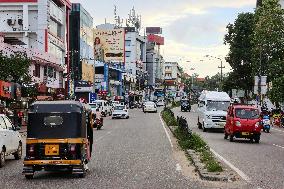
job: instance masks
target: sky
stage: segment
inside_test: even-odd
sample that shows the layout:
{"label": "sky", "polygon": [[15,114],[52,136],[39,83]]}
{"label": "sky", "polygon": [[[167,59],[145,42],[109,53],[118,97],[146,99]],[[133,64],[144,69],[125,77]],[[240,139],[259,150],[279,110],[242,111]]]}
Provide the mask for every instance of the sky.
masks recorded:
{"label": "sky", "polygon": [[256,0],[102,0],[71,0],[72,3],[81,3],[86,10],[93,16],[94,21],[94,25],[105,24],[105,20],[110,23],[114,23],[114,5],[116,5],[118,15],[122,18],[126,18],[130,11],[134,6],[137,13],[142,16],[142,27],[147,27],[154,26],[163,28],[163,35],[165,38],[165,44],[162,48],[162,53],[166,61],[177,61],[188,74],[196,73],[201,77],[216,75],[221,70],[217,68],[222,63],[217,59],[204,57],[207,55],[223,59],[223,65],[227,68],[223,69],[225,73],[230,71],[230,66],[224,59],[228,52],[229,47],[224,44],[224,36],[226,33],[226,27],[228,23],[233,23],[239,13],[246,12],[251,12],[255,10]]}

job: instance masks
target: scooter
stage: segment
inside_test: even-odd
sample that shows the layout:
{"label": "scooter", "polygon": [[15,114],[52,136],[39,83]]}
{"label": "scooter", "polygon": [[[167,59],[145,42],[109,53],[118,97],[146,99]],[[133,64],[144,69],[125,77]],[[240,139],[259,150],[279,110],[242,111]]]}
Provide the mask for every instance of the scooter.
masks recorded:
{"label": "scooter", "polygon": [[98,119],[96,118],[95,120],[94,127],[98,129],[96,130],[100,130],[102,128],[103,124],[103,119],[101,118],[102,119]]}
{"label": "scooter", "polygon": [[281,114],[274,114],[273,117],[273,125],[276,126],[280,127],[281,125]]}
{"label": "scooter", "polygon": [[270,119],[268,115],[265,115],[262,120],[263,130],[265,132],[269,133],[270,131],[271,126]]}

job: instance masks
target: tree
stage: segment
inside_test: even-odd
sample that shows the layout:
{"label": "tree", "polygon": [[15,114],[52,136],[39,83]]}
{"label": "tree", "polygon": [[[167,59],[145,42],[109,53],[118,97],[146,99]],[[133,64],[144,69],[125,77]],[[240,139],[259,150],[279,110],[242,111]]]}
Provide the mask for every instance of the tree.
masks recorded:
{"label": "tree", "polygon": [[278,87],[283,87],[284,78],[283,80],[284,66],[284,11],[281,7],[278,0],[263,0],[262,5],[256,10],[255,17],[255,29],[253,41],[254,41],[254,68],[253,73],[256,75],[268,75],[268,81],[272,81],[273,85],[273,88],[270,94],[274,102],[283,102],[284,90]]}
{"label": "tree", "polygon": [[242,13],[238,15],[238,16],[234,23],[235,24],[228,24],[227,27],[228,32],[225,36],[224,41],[225,44],[230,46],[228,56],[227,54],[226,60],[230,65],[234,71],[229,75],[229,80],[224,81],[224,87],[226,87],[226,90],[230,90],[234,88],[242,89],[248,91],[252,91],[253,81],[252,68],[253,56],[253,52],[254,22],[254,13]]}
{"label": "tree", "polygon": [[13,82],[20,83],[26,82],[27,84],[30,80],[29,71],[29,67],[31,63],[31,61],[24,52],[14,52],[16,53],[9,55],[11,56],[4,55],[2,51],[0,51],[0,80],[8,81],[8,78],[11,78]]}
{"label": "tree", "polygon": [[255,20],[254,49],[254,71],[253,69],[255,75],[267,75],[269,81],[273,81],[273,80],[283,76],[284,70],[284,63],[283,65],[284,57],[284,11],[281,7],[278,0],[264,0],[261,7],[256,10]]}

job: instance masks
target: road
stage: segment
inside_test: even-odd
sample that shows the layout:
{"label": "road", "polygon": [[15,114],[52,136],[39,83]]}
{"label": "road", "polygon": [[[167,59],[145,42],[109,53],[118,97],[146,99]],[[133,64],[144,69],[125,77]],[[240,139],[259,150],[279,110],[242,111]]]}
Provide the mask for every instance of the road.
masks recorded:
{"label": "road", "polygon": [[212,149],[228,161],[235,167],[244,174],[248,182],[253,184],[260,188],[275,189],[280,189],[284,188],[283,180],[284,176],[284,129],[276,128],[272,128],[271,133],[262,133],[261,137],[260,144],[251,143],[246,140],[239,140],[235,139],[235,142],[231,143],[229,140],[224,140],[224,135],[222,131],[213,131],[205,133],[197,128],[197,107],[198,106],[194,105],[191,112],[181,112],[179,108],[174,109],[175,115],[178,116],[184,116],[188,121],[190,128],[195,132],[202,136],[209,145],[211,149]]}
{"label": "road", "polygon": [[131,110],[129,120],[112,120],[109,118],[105,118],[104,126],[101,131],[94,130],[94,140],[95,148],[92,161],[88,165],[90,170],[86,177],[82,179],[60,172],[56,173],[36,172],[35,176],[33,180],[26,180],[22,174],[22,160],[8,160],[6,166],[0,169],[0,188],[28,188],[26,189],[35,188],[92,188],[171,188],[189,188],[194,189],[215,188],[219,188],[217,183],[210,184],[184,175],[178,162],[175,157],[174,151],[171,146],[162,124],[158,113],[149,113],[145,114],[138,110]]}

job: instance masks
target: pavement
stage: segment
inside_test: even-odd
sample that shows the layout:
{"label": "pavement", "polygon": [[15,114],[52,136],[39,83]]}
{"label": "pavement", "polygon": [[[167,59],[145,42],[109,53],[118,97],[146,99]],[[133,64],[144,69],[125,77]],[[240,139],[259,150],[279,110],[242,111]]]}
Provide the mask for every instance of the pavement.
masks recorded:
{"label": "pavement", "polygon": [[197,106],[194,105],[191,112],[181,112],[179,108],[175,108],[174,112],[176,116],[182,116],[186,118],[191,129],[202,137],[209,145],[212,150],[224,161],[232,167],[233,166],[243,179],[248,183],[258,188],[269,189],[283,189],[284,185],[283,181],[284,175],[284,129],[278,128],[272,128],[271,133],[266,133],[262,132],[260,144],[251,143],[247,140],[241,139],[231,143],[229,140],[224,140],[224,135],[223,131],[210,131],[205,133],[197,128],[197,120],[198,116],[197,111]]}

